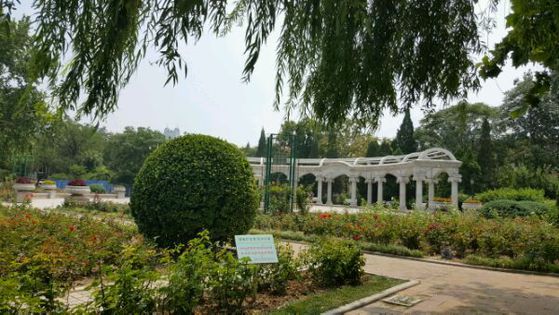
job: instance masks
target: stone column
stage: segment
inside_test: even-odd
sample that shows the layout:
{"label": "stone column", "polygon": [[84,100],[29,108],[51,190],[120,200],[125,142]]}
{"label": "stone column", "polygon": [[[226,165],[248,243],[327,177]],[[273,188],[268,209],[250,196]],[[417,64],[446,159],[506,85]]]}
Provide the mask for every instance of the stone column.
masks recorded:
{"label": "stone column", "polygon": [[428,203],[427,205],[428,209],[432,210],[434,209],[433,204],[434,198],[435,184],[437,180],[430,178],[428,178],[425,180],[428,184]]}
{"label": "stone column", "polygon": [[448,179],[451,183],[451,200],[453,206],[458,207],[458,183],[462,182],[461,181],[461,175],[457,174],[452,176],[451,175]]}
{"label": "stone column", "polygon": [[379,204],[383,204],[383,183],[386,182],[386,178],[383,176],[381,177],[376,177],[375,180],[377,183],[377,203]]}
{"label": "stone column", "polygon": [[407,210],[406,203],[406,185],[409,181],[409,178],[406,176],[399,176],[397,180],[399,184],[399,207],[400,211],[405,211]]}
{"label": "stone column", "polygon": [[366,179],[367,187],[367,203],[370,204],[372,203],[372,190],[373,180],[371,179]]}
{"label": "stone column", "polygon": [[322,205],[323,204],[322,193],[323,180],[321,177],[317,177],[317,203],[318,205]]}
{"label": "stone column", "polygon": [[332,185],[333,179],[329,178],[327,180],[326,178],[327,184],[327,205],[331,205],[333,204],[332,199]]}
{"label": "stone column", "polygon": [[415,176],[414,174],[414,179],[416,183],[416,199],[415,203],[417,208],[419,209],[423,209],[422,202],[424,201],[422,200],[423,194],[423,184],[424,176]]}
{"label": "stone column", "polygon": [[357,199],[356,192],[357,188],[356,185],[358,180],[359,179],[355,177],[351,177],[349,178],[350,186],[350,206],[355,207],[357,206]]}

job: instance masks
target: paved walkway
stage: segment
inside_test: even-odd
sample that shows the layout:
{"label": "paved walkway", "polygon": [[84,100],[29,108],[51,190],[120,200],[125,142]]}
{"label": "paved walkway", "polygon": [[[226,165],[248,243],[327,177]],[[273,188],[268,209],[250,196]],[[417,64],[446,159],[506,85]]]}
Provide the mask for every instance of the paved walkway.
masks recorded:
{"label": "paved walkway", "polygon": [[[421,298],[422,302],[410,308],[395,306],[380,301],[348,313],[353,315],[374,314],[430,314],[434,313],[455,314],[539,314],[559,314],[559,277],[531,275],[457,267],[383,256],[371,255],[366,255],[366,272],[389,277],[410,280],[420,280],[421,284],[398,293],[402,295],[408,295]],[[300,244],[291,244],[296,248],[301,248]]]}

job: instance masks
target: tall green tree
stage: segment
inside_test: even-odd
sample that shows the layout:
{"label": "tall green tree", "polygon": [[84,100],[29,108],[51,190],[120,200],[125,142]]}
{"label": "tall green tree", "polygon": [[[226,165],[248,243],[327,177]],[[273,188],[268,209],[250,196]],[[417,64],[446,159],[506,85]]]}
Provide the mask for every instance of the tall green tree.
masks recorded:
{"label": "tall green tree", "polygon": [[481,129],[481,134],[479,139],[477,157],[477,162],[479,166],[480,170],[480,175],[479,182],[480,190],[484,190],[495,187],[496,181],[495,174],[496,176],[496,165],[494,147],[493,142],[491,138],[491,128],[488,119],[484,117]]}
{"label": "tall green tree", "polygon": [[382,156],[392,155],[393,154],[392,150],[391,141],[385,138],[381,143],[379,151],[379,155]]}
{"label": "tall green tree", "polygon": [[320,157],[319,144],[319,134],[315,132],[315,133],[310,144],[310,148],[308,158],[316,158]]}
{"label": "tall green tree", "polygon": [[30,21],[28,17],[18,21],[8,21],[6,17],[0,15],[0,149],[0,168],[8,168],[10,158],[13,154],[30,153],[33,141],[38,133],[43,131],[51,123],[55,120],[56,116],[50,113],[42,92],[40,92],[35,81],[30,79],[28,72],[30,66],[32,38],[29,34],[30,30]]}
{"label": "tall green tree", "polygon": [[131,127],[126,127],[124,132],[109,135],[104,154],[104,158],[108,167],[115,172],[113,182],[128,185],[132,185],[134,178],[142,166],[146,157],[161,144],[165,142],[166,138],[161,132],[141,127],[137,128]]}
{"label": "tall green tree", "polygon": [[[228,32],[233,24],[244,21],[246,53],[244,80],[250,80],[263,45],[275,29],[279,31],[277,50],[276,107],[283,103],[288,107],[309,108],[320,118],[330,122],[339,122],[349,116],[375,126],[384,109],[397,112],[399,99],[408,105],[423,101],[425,106],[430,107],[435,99],[448,99],[464,95],[468,89],[478,86],[474,56],[481,51],[475,0],[435,1],[414,0],[398,1],[313,1],[245,0],[234,2],[223,0],[178,1],[163,0],[127,1],[96,1],[92,2],[43,0],[33,2],[37,23],[37,36],[34,74],[38,77],[49,77],[58,84],[54,87],[63,109],[74,107],[78,112],[101,117],[116,108],[119,89],[125,86],[148,51],[161,52],[157,63],[168,71],[167,82],[175,83],[188,72],[181,47],[200,38],[207,30],[220,35]],[[72,60],[67,64],[60,62],[69,48],[72,52]],[[13,1],[1,1],[1,14],[7,15],[6,7]],[[285,94],[287,98],[284,103],[280,97]]]}
{"label": "tall green tree", "polygon": [[406,111],[401,125],[397,132],[396,138],[396,142],[402,154],[407,154],[412,153],[417,151],[417,145],[414,134],[414,127],[411,118],[409,108]]}
{"label": "tall green tree", "polygon": [[50,126],[48,132],[42,132],[33,145],[33,152],[37,168],[48,170],[48,174],[57,173],[61,173],[71,176],[82,176],[87,172],[91,172],[104,164],[103,157],[103,152],[106,142],[106,133],[103,129],[93,125],[81,124],[66,117],[64,120],[58,121]]}
{"label": "tall green tree", "polygon": [[513,66],[518,67],[532,63],[538,64],[545,69],[537,72],[535,76],[531,78],[532,84],[530,88],[524,96],[525,102],[514,113],[515,117],[527,111],[530,106],[536,106],[551,87],[552,74],[559,71],[559,12],[556,1],[544,0],[511,0],[511,12],[506,18],[508,33],[490,52],[490,56],[485,56],[482,61],[481,75],[485,78],[498,76],[509,59],[512,61]]}
{"label": "tall green tree", "polygon": [[328,129],[327,144],[326,158],[338,158],[339,156],[337,133],[335,129],[333,128]]}
{"label": "tall green tree", "polygon": [[379,145],[377,140],[376,139],[369,142],[367,148],[366,157],[376,157],[381,155],[380,152],[380,145]]}
{"label": "tall green tree", "polygon": [[511,163],[518,164],[525,164],[531,168],[541,168],[547,166],[559,170],[559,126],[559,75],[555,72],[552,77],[553,84],[550,90],[541,96],[541,101],[537,107],[531,106],[528,110],[513,117],[513,113],[527,106],[526,98],[534,86],[532,74],[527,73],[524,78],[516,83],[514,88],[505,93],[505,98],[501,107],[499,126],[503,129],[509,131],[500,138],[506,147],[502,154],[502,158]]}
{"label": "tall green tree", "polygon": [[[433,147],[442,147],[456,154],[459,150],[469,146],[471,149],[480,137],[481,125],[485,117],[491,122],[495,122],[499,114],[499,109],[494,108],[482,103],[476,103],[472,104],[465,102],[460,103],[432,113],[427,114],[420,122],[420,127],[415,130],[414,134],[419,143],[420,149],[423,150]],[[477,150],[472,151],[477,152]]]}
{"label": "tall green tree", "polygon": [[[441,147],[447,149],[453,153],[458,160],[463,161],[459,171],[462,176],[462,182],[460,187],[467,193],[474,194],[489,184],[483,182],[482,175],[481,166],[478,162],[477,154],[479,150],[479,140],[481,137],[482,126],[484,119],[493,124],[497,121],[499,110],[482,103],[476,103],[472,104],[465,102],[461,102],[457,104],[439,111],[427,114],[420,122],[420,126],[415,133],[422,150],[432,147]],[[495,132],[500,132],[500,128],[496,128]]]}
{"label": "tall green tree", "polygon": [[266,142],[267,144],[266,138],[265,131],[263,127],[260,134],[259,142],[258,140],[258,146],[256,152],[256,157],[262,157],[266,155]]}

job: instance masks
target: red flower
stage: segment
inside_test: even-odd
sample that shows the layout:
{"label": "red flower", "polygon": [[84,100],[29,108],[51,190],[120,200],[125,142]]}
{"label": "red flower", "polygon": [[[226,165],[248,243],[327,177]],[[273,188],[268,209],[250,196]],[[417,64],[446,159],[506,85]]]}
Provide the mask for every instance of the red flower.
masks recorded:
{"label": "red flower", "polygon": [[70,226],[69,227],[69,231],[71,232],[75,232],[77,230],[76,226],[72,225]]}
{"label": "red flower", "polygon": [[67,185],[72,186],[87,186],[86,182],[84,180],[80,179],[74,179],[70,181]]}
{"label": "red flower", "polygon": [[16,183],[21,184],[32,184],[35,182],[29,178],[25,177],[18,177],[16,181]]}
{"label": "red flower", "polygon": [[326,219],[331,218],[331,214],[329,213],[321,213],[320,215],[319,213],[319,218],[324,219]]}
{"label": "red flower", "polygon": [[440,226],[440,225],[436,223],[433,223],[429,224],[429,225],[427,229],[427,233],[428,232],[438,229]]}
{"label": "red flower", "polygon": [[353,239],[356,241],[360,240],[362,237],[361,235],[357,234],[353,236]]}

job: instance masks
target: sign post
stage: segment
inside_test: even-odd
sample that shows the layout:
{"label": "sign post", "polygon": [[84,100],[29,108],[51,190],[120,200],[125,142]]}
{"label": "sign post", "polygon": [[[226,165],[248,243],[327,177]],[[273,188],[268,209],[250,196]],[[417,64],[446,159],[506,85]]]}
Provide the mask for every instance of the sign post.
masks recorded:
{"label": "sign post", "polygon": [[235,243],[237,251],[238,259],[246,257],[250,258],[250,264],[278,263],[278,259],[273,237],[273,235],[265,234],[260,235],[235,235]]}

